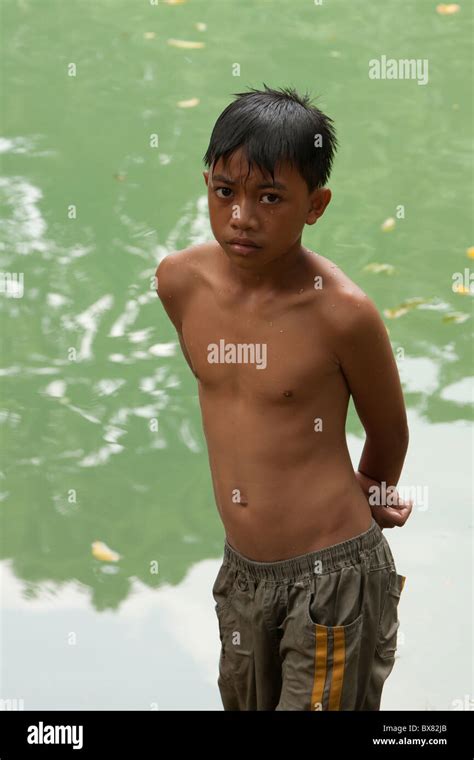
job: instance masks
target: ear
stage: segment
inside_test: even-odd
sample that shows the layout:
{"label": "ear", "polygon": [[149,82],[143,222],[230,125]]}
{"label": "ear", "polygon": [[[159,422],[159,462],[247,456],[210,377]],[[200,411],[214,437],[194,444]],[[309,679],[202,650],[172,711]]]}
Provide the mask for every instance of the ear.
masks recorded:
{"label": "ear", "polygon": [[310,208],[307,215],[306,224],[313,225],[323,214],[332,197],[331,189],[327,188],[317,188],[310,196]]}
{"label": "ear", "polygon": [[208,170],[204,171],[203,170],[203,175],[206,185],[207,186],[208,186],[209,172]]}

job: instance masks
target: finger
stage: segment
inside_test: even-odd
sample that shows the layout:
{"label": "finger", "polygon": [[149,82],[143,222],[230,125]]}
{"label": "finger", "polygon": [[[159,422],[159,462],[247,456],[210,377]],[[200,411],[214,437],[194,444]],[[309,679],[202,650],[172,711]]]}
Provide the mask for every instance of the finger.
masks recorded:
{"label": "finger", "polygon": [[395,509],[412,509],[414,503],[412,499],[406,500],[399,496],[398,504],[391,505],[389,505]]}
{"label": "finger", "polygon": [[399,528],[404,525],[408,519],[411,513],[412,509],[412,504],[408,505],[410,506],[403,507],[397,510],[396,524]]}
{"label": "finger", "polygon": [[387,507],[386,520],[391,523],[391,527],[395,526],[400,527],[404,524],[408,516],[406,513],[408,509],[404,508]]}

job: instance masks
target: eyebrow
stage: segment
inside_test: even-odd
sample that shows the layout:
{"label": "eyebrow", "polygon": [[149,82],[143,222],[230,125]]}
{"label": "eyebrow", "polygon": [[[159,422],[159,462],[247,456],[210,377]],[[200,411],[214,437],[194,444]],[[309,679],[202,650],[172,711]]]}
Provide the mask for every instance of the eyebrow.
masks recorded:
{"label": "eyebrow", "polygon": [[[257,185],[257,189],[273,188],[283,190],[289,189],[283,183],[276,181],[272,183],[264,183]],[[230,185],[235,185],[236,183],[235,181],[221,174],[213,174],[212,177],[213,180],[222,181]]]}

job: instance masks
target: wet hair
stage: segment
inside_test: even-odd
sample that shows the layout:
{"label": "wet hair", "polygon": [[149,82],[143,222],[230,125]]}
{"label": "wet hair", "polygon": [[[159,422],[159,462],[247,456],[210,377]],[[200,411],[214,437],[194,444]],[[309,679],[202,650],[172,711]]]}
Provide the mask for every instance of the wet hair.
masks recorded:
{"label": "wet hair", "polygon": [[[264,172],[269,173],[274,181],[274,169],[279,161],[287,161],[298,170],[311,192],[316,188],[324,187],[330,175],[334,156],[338,143],[332,119],[312,104],[307,92],[303,97],[292,88],[271,89],[264,84],[265,90],[251,89],[247,92],[235,93],[236,99],[226,107],[215,123],[208,148],[203,158],[205,165],[211,168],[221,157],[225,164],[232,153],[242,146],[249,166],[249,174],[254,163]],[[315,135],[321,135],[319,148],[315,146]]]}

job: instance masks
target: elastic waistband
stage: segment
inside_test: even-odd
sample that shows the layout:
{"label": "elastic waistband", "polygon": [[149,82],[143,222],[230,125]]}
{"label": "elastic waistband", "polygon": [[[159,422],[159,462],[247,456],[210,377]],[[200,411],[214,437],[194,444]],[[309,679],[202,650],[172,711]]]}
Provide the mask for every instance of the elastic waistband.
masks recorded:
{"label": "elastic waistband", "polygon": [[360,563],[361,557],[377,547],[381,542],[385,543],[388,561],[393,560],[388,545],[378,524],[372,519],[371,526],[364,532],[350,539],[325,548],[284,560],[272,562],[260,562],[249,559],[235,550],[225,538],[223,564],[233,569],[239,570],[256,579],[263,578],[278,580],[291,580],[306,574],[314,572],[315,563],[320,561],[324,573],[335,570],[346,565]]}

